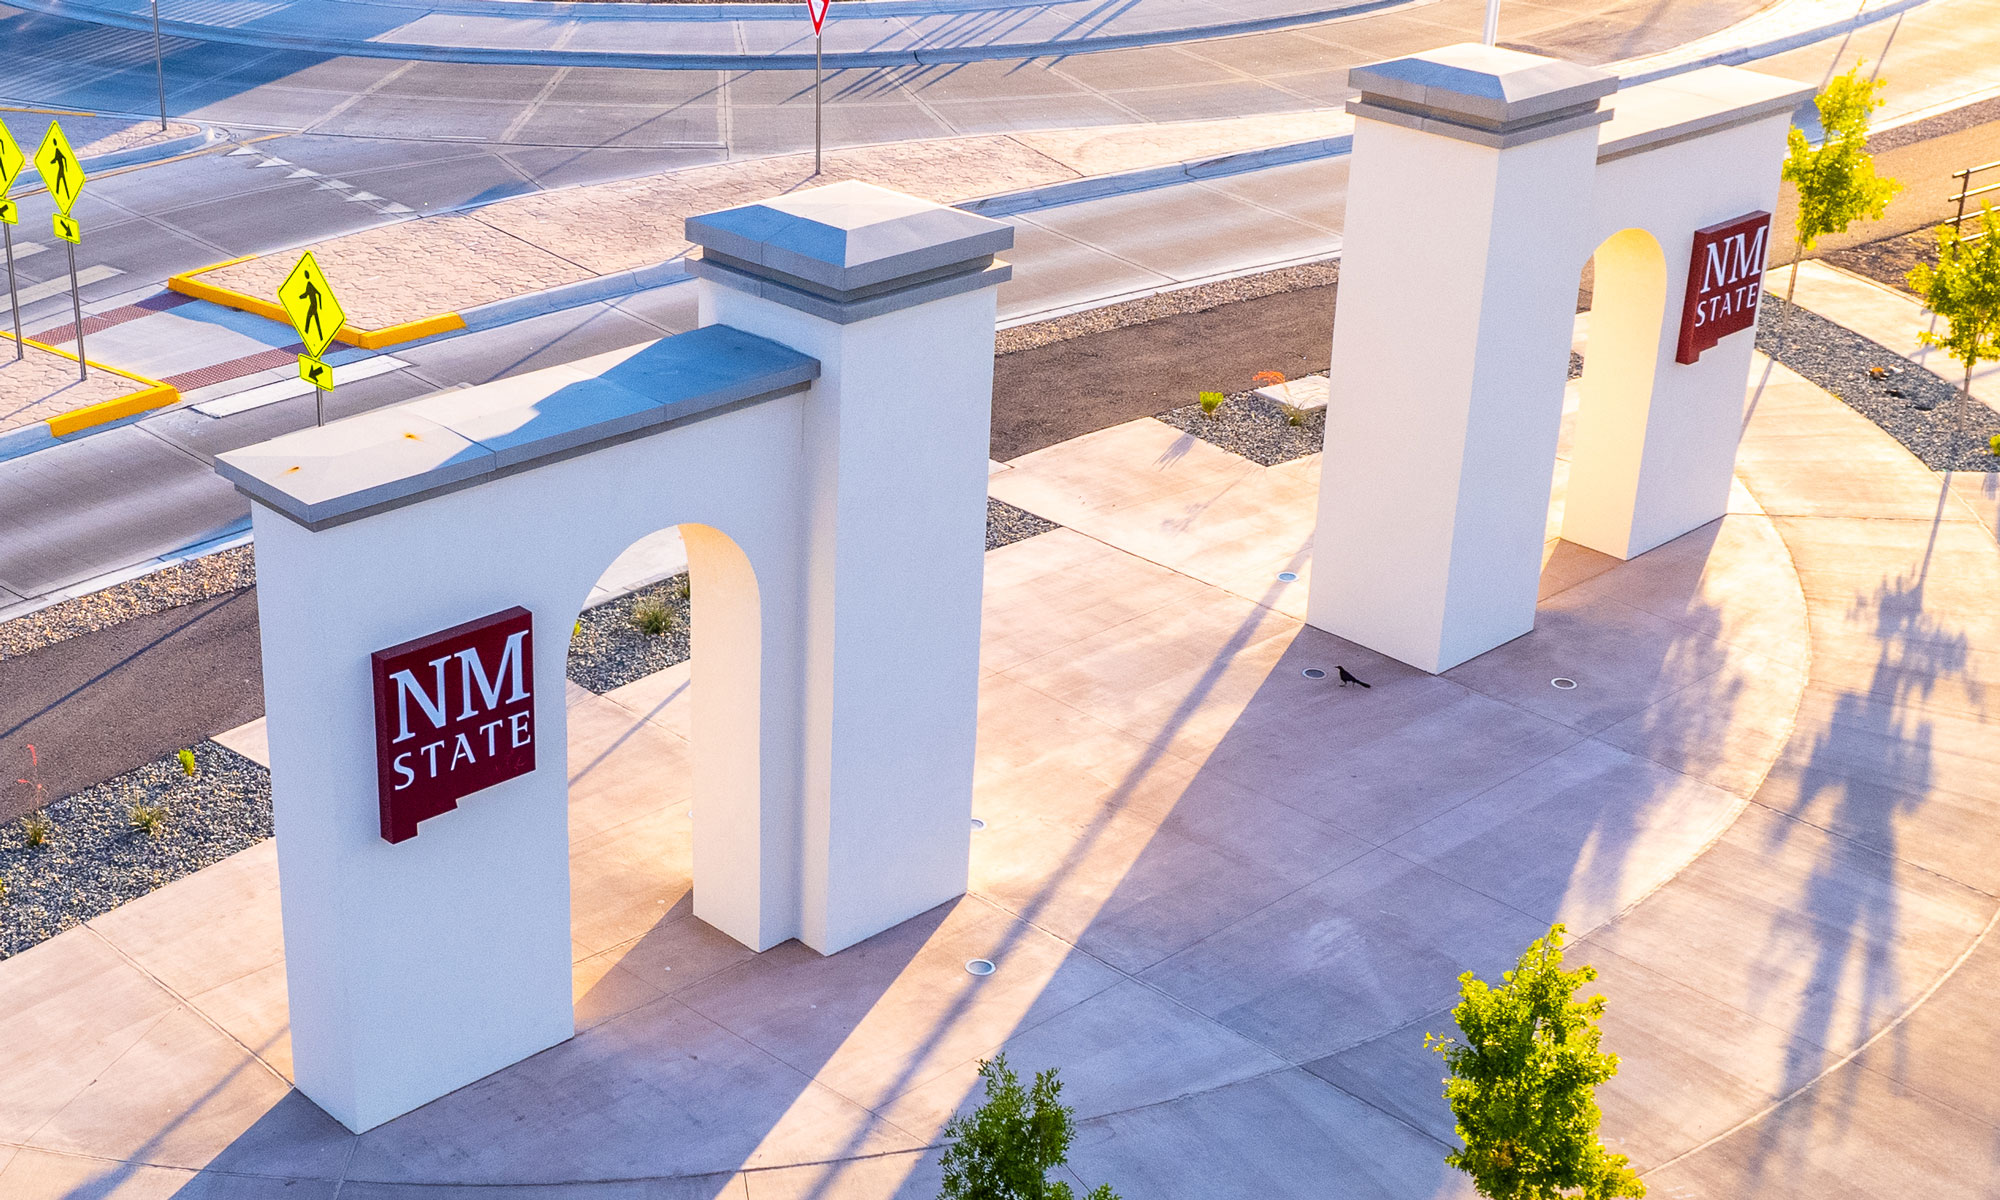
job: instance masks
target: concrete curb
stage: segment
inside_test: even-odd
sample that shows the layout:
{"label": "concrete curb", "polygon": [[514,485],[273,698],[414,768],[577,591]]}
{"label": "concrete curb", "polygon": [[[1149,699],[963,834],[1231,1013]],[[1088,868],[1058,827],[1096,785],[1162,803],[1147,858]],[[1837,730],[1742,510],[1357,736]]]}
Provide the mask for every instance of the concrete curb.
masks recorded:
{"label": "concrete curb", "polygon": [[80,165],[87,174],[94,174],[109,170],[163,160],[230,140],[227,134],[215,127],[205,126],[196,133],[162,142],[95,156],[81,160]]}
{"label": "concrete curb", "polygon": [[1855,31],[1888,18],[1901,15],[1920,7],[1929,0],[1892,0],[1880,7],[1806,30],[1783,35],[1748,45],[1729,48],[1690,60],[1632,74],[1620,74],[1621,87],[1636,86],[1711,66],[1736,66],[1804,47],[1826,39]]}
{"label": "concrete curb", "polygon": [[[179,391],[171,385],[93,360],[87,360],[89,367],[130,381],[138,385],[137,389],[120,396],[43,419],[0,435],[0,462],[112,426],[125,423],[155,410],[175,404],[179,399]],[[77,354],[30,338],[23,341],[26,345],[76,362]],[[0,338],[11,341],[12,334],[0,334]]]}
{"label": "concrete curb", "polygon": [[692,279],[683,257],[658,263],[560,286],[542,291],[473,307],[459,314],[465,332],[487,330],[581,305],[620,298],[648,289]]}

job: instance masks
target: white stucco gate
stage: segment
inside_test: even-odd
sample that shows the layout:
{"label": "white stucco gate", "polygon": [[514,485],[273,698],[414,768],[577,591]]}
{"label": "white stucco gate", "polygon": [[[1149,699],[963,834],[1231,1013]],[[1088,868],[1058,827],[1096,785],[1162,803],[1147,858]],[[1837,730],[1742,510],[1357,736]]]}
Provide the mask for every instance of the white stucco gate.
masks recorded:
{"label": "white stucco gate", "polygon": [[296,1085],[352,1130],[369,1128],[572,1035],[564,679],[571,625],[598,575],[637,538],[679,523],[686,539],[694,592],[695,915],[757,950],[794,937],[828,954],[964,892],[968,858],[996,286],[1007,277],[1008,225],[854,182],[694,219],[702,328],[685,335],[496,383],[394,406],[223,455],[217,468],[252,498]]}
{"label": "white stucco gate", "polygon": [[1750,364],[1766,224],[1776,198],[1786,125],[1812,89],[1740,69],[1715,67],[1619,92],[1616,78],[1577,64],[1486,46],[1460,45],[1350,71],[1355,125],[1309,616],[1312,624],[1434,673],[1452,667],[1532,629],[1579,275],[1596,252],[1594,303],[1562,525],[1564,539],[1626,559],[1720,517],[1726,510]]}

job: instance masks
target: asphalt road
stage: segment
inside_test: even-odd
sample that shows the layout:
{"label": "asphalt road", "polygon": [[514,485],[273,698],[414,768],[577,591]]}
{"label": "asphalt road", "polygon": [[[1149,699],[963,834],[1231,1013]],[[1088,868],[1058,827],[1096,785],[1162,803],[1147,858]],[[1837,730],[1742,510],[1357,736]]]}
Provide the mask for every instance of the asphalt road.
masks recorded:
{"label": "asphalt road", "polygon": [[[255,590],[248,590],[133,619],[101,632],[69,639],[25,656],[0,661],[0,821],[10,820],[44,801],[68,795],[261,716],[263,703]],[[21,779],[32,777],[28,747],[35,747],[42,793]]]}
{"label": "asphalt road", "polygon": [[[169,39],[164,60],[170,113],[216,124],[291,165],[277,170],[216,152],[92,179],[76,212],[85,229],[86,303],[106,301],[180,271],[394,221],[540,190],[811,148],[811,77],[804,72],[651,71],[406,62],[317,56]],[[1347,66],[1478,36],[1483,0],[1442,0],[1382,14],[1265,34],[1033,61],[833,72],[826,83],[828,143],[853,145],[971,133],[1210,118],[1320,108],[1344,102]],[[18,139],[39,140],[52,107],[135,114],[151,112],[156,101],[150,37],[0,7],[0,102]],[[1593,61],[1669,47],[1739,20],[1769,0],[1676,0],[1671,4],[1605,0],[1513,0],[1501,25],[1508,42]],[[61,255],[47,254],[23,263],[25,284],[49,283],[62,272]],[[55,290],[27,307],[31,325],[60,317],[68,297]],[[46,221],[36,197],[23,204],[29,221]]]}

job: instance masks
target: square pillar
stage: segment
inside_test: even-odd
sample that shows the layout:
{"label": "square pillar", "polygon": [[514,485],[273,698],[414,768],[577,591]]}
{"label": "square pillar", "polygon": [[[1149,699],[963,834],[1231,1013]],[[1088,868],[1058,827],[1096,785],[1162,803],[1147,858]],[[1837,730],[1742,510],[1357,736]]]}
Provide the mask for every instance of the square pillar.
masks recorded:
{"label": "square pillar", "polygon": [[1309,622],[1427,671],[1441,672],[1532,629],[1580,264],[1586,258],[1601,98],[1617,88],[1616,78],[1586,67],[1488,46],[1459,45],[1349,71],[1362,96],[1348,105],[1357,118],[1336,321]]}
{"label": "square pillar", "polygon": [[804,723],[801,940],[829,954],[964,893],[968,870],[996,292],[1012,270],[993,256],[1013,244],[1010,225],[867,184],[849,181],[688,220],[685,235],[703,249],[691,265],[699,278],[701,324],[725,323],[817,357],[823,369],[805,401],[806,597]]}

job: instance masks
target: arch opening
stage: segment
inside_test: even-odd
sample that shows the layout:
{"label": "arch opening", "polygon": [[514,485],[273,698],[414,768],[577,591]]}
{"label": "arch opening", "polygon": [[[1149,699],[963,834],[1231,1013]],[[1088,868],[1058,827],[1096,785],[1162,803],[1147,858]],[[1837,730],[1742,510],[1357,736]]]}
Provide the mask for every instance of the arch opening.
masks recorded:
{"label": "arch opening", "polygon": [[[744,548],[719,527],[681,522],[629,542],[593,584],[569,633],[566,653],[571,711],[587,707],[568,748],[573,852],[591,853],[591,840],[615,834],[618,845],[606,848],[629,867],[619,874],[625,896],[584,896],[579,874],[572,881],[573,931],[580,957],[628,947],[660,927],[690,915],[733,935],[766,923],[755,882],[726,864],[796,857],[797,847],[770,826],[764,796],[771,732],[763,710],[764,612],[756,570]],[[588,780],[590,793],[615,802],[578,805],[575,792],[591,772],[615,776]],[[605,922],[598,911],[607,905],[626,916]]]}
{"label": "arch opening", "polygon": [[1561,539],[1623,560],[1636,552],[1630,543],[1648,432],[1654,418],[1653,399],[1667,304],[1668,271],[1663,248],[1652,231],[1629,226],[1599,242],[1589,262],[1592,277],[1589,308],[1579,318],[1585,331],[1578,404],[1567,443],[1568,465],[1560,529]]}

